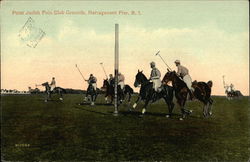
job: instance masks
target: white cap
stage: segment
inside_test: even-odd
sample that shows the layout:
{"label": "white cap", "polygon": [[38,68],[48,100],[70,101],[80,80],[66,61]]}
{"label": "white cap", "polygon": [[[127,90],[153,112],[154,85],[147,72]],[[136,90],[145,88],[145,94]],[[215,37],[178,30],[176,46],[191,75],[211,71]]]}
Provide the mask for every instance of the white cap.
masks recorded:
{"label": "white cap", "polygon": [[180,63],[180,60],[176,60],[175,63]]}
{"label": "white cap", "polygon": [[154,63],[153,61],[149,64],[155,66],[155,62]]}

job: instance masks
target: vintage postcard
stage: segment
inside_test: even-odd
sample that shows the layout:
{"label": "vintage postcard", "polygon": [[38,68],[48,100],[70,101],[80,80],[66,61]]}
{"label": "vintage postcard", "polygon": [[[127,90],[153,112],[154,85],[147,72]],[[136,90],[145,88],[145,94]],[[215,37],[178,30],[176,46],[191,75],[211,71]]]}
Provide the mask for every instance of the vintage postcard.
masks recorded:
{"label": "vintage postcard", "polygon": [[174,1],[170,0],[108,1],[104,0],[100,1],[22,1],[2,0],[1,5],[1,161],[250,161],[250,147],[249,48],[249,4],[247,0],[232,1],[221,0],[215,1],[211,0],[183,0]]}

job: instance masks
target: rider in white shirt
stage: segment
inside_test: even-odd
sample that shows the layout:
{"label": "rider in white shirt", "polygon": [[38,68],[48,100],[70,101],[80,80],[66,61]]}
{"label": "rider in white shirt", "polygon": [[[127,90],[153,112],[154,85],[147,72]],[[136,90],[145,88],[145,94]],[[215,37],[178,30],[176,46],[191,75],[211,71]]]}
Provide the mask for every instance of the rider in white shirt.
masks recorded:
{"label": "rider in white shirt", "polygon": [[151,72],[150,77],[150,81],[151,79],[153,83],[153,87],[155,91],[156,92],[160,92],[161,88],[160,90],[161,85],[161,81],[160,79],[161,75],[160,71],[156,68],[156,66],[155,62],[151,62],[150,65],[152,69]]}
{"label": "rider in white shirt", "polygon": [[188,88],[190,91],[190,97],[192,100],[193,96],[193,92],[194,90],[192,86],[192,79],[190,75],[189,74],[189,70],[185,67],[181,65],[180,60],[176,60],[175,63],[177,67],[178,70],[177,71],[178,76],[181,77],[186,84]]}
{"label": "rider in white shirt", "polygon": [[53,77],[51,82],[50,85],[50,90],[53,91],[56,86],[56,84],[55,77]]}

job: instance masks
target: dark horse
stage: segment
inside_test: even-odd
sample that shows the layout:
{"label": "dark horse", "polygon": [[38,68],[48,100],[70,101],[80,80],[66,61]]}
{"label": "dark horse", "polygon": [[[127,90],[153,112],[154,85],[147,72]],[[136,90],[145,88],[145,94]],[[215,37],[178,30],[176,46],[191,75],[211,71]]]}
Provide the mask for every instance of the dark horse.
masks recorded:
{"label": "dark horse", "polygon": [[232,100],[234,98],[239,98],[243,96],[241,92],[238,90],[232,90],[230,91],[226,90],[225,92],[227,95],[228,100]]}
{"label": "dark horse", "polygon": [[86,96],[86,100],[90,94],[90,101],[92,106],[93,106],[95,101],[96,101],[98,93],[97,92],[94,88],[92,84],[89,84],[88,88],[87,89]]}
{"label": "dark horse", "polygon": [[[182,120],[188,115],[191,114],[192,111],[185,109],[185,105],[189,91],[188,87],[187,86],[184,81],[180,79],[177,75],[175,71],[170,71],[168,70],[163,79],[162,82],[166,84],[170,81],[171,81],[175,91],[175,96],[179,105],[181,109],[182,114],[182,118],[179,119]],[[207,117],[212,114],[211,108],[213,101],[211,98],[211,93],[212,81],[208,81],[207,83],[194,81],[192,85],[192,86],[194,89],[194,97],[196,98],[204,104],[203,113],[204,117]]]}
{"label": "dark horse", "polygon": [[[101,88],[105,89],[105,99],[107,103],[108,101],[108,97],[110,97],[110,103],[112,103],[114,98],[114,84],[110,84],[107,79],[104,79],[103,83],[103,87]],[[118,86],[118,101],[119,99],[122,104],[122,100],[123,102],[128,94],[128,101],[130,104],[131,98],[131,96],[134,92],[132,88],[128,85],[125,85],[124,87],[124,91],[122,91],[120,86]]]}
{"label": "dark horse", "polygon": [[162,98],[163,98],[168,106],[169,114],[167,117],[171,115],[174,107],[173,98],[173,88],[167,85],[162,85],[161,89],[163,89],[160,92],[156,93],[155,99],[153,96],[154,94],[153,83],[149,81],[146,77],[142,72],[138,70],[138,72],[135,78],[134,86],[137,87],[140,85],[141,85],[139,94],[138,98],[133,106],[133,108],[136,108],[138,102],[141,100],[145,101],[142,112],[142,114],[143,116],[146,111],[146,109],[150,101],[153,102],[154,102]]}
{"label": "dark horse", "polygon": [[60,87],[55,87],[51,92],[51,90],[50,86],[48,82],[44,82],[46,83],[40,84],[45,87],[45,91],[47,94],[47,98],[46,96],[45,102],[48,102],[46,101],[51,100],[51,94],[55,93],[53,94],[59,94],[60,96],[60,98],[59,98],[62,102],[63,98],[62,93],[66,93],[65,89],[64,89]]}

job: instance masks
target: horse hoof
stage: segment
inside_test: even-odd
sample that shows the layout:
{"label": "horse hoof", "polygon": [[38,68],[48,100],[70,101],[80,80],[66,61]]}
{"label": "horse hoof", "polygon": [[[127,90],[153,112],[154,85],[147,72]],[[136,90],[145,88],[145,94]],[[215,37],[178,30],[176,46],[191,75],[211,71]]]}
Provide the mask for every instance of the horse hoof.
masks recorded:
{"label": "horse hoof", "polygon": [[91,105],[92,106],[96,105],[92,102]]}
{"label": "horse hoof", "polygon": [[190,110],[190,115],[193,111],[194,110]]}
{"label": "horse hoof", "polygon": [[134,110],[135,109],[137,105],[136,102],[133,106]]}
{"label": "horse hoof", "polygon": [[142,110],[142,114],[143,114],[147,111],[146,110],[144,107]]}
{"label": "horse hoof", "polygon": [[64,99],[62,98],[58,98],[62,101]]}
{"label": "horse hoof", "polygon": [[170,115],[166,115],[166,118],[170,118]]}
{"label": "horse hoof", "polygon": [[210,117],[212,114],[212,112],[209,112]]}
{"label": "horse hoof", "polygon": [[179,118],[180,121],[183,121],[183,118]]}

